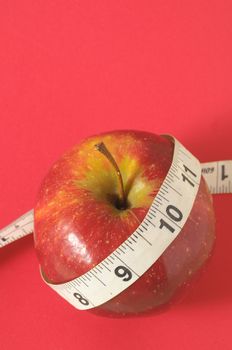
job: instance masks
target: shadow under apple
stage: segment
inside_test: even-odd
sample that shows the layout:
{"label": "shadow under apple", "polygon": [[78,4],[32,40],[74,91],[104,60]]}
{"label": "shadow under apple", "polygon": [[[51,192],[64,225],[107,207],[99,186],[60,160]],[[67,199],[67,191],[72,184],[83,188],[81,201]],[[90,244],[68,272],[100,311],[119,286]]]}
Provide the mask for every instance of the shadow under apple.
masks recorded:
{"label": "shadow under apple", "polygon": [[24,237],[16,241],[11,243],[0,249],[0,269],[4,267],[5,268],[4,264],[5,265],[9,264],[9,262],[16,259],[21,255],[26,254],[24,253],[30,249],[33,249],[33,238],[32,234],[29,235]]}

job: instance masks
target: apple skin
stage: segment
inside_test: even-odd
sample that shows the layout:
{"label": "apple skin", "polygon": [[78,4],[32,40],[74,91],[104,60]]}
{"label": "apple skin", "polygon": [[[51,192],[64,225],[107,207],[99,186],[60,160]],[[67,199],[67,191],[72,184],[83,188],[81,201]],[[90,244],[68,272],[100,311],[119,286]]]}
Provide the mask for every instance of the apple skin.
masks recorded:
{"label": "apple skin", "polygon": [[[170,167],[172,161],[174,145],[170,139],[147,132],[130,130],[118,130],[89,137],[68,151],[57,161],[53,165],[41,184],[35,203],[35,224],[34,239],[36,252],[43,272],[47,279],[53,283],[62,283],[73,279],[82,275],[98,264],[110,254],[132,234],[144,218]],[[163,253],[159,259],[133,284],[117,296],[102,305],[90,310],[90,312],[111,317],[133,315],[159,309],[159,307],[172,301],[177,291],[188,282],[191,278],[201,267],[211,254],[215,237],[215,219],[211,195],[203,177],[201,177],[200,187],[187,222],[179,235]],[[116,172],[108,160],[93,147],[100,142],[104,142],[116,161],[121,171],[129,207],[124,210],[117,209],[111,199],[118,194],[118,180]]]}

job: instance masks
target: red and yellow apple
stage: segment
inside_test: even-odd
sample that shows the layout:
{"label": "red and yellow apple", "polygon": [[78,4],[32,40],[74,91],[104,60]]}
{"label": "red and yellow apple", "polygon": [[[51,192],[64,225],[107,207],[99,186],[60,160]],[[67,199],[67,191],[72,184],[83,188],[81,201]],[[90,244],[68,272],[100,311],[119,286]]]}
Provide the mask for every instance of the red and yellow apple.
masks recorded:
{"label": "red and yellow apple", "polygon": [[[132,234],[144,218],[170,167],[173,155],[174,145],[171,139],[146,132],[129,130],[105,133],[87,138],[65,153],[58,161],[54,163],[41,185],[38,194],[35,207],[35,231],[34,236],[36,252],[43,272],[47,279],[53,283],[60,283],[68,281],[80,276],[98,264],[110,254]],[[117,296],[91,311],[97,313],[107,315],[124,315],[140,313],[155,309],[171,300],[177,290],[189,280],[204,263],[211,253],[215,236],[215,221],[211,195],[202,176],[197,196],[189,217],[184,227],[179,235],[154,264],[133,284]],[[122,203],[122,193],[117,166],[121,176],[125,200]],[[99,149],[103,143],[108,155]]]}

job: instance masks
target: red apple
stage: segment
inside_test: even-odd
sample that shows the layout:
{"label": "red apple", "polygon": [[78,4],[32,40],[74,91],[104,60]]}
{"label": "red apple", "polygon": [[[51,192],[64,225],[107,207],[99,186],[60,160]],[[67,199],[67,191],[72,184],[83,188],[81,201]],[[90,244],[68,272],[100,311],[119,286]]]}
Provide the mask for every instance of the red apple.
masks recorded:
{"label": "red apple", "polygon": [[[35,209],[35,231],[34,235],[36,252],[43,271],[48,280],[54,283],[62,283],[73,279],[87,272],[110,254],[132,234],[144,218],[168,171],[172,160],[174,145],[170,139],[146,132],[130,131],[114,131],[87,138],[67,152],[54,164],[43,181],[38,194]],[[215,237],[215,221],[211,195],[202,176],[199,190],[189,217],[182,231],[156,262],[133,284],[117,296],[91,311],[97,313],[107,315],[124,315],[140,313],[152,310],[170,301],[179,287],[185,284],[196,271],[200,268],[210,255]],[[123,181],[120,188],[120,173]],[[99,146],[103,142],[104,151]]]}

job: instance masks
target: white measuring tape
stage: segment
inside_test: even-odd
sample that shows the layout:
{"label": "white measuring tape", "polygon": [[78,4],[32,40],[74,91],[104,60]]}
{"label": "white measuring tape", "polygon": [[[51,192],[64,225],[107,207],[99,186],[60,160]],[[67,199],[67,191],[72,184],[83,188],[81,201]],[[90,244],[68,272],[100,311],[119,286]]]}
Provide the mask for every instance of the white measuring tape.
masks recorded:
{"label": "white measuring tape", "polygon": [[[127,288],[149,269],[178,235],[186,222],[191,211],[200,184],[201,174],[203,174],[205,178],[211,193],[232,193],[231,183],[232,179],[232,161],[228,160],[215,162],[204,163],[200,164],[198,160],[182,145],[174,138],[175,143],[172,163],[167,175],[145,217],[134,233],[111,254],[99,264],[83,275],[71,281],[61,284],[52,284],[47,282],[41,271],[41,275],[47,284],[77,309],[84,310],[98,306],[113,298]],[[33,209],[5,228],[0,231],[0,248],[16,240],[33,232],[34,228],[34,212]]]}

